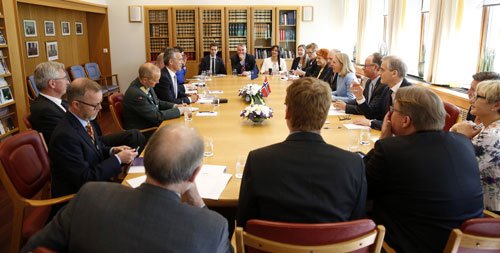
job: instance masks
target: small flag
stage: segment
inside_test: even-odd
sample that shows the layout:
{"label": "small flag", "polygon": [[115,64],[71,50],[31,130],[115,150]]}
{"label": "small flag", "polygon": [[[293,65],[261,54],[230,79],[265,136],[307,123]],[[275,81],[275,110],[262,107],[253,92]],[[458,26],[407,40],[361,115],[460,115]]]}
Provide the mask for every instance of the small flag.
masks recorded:
{"label": "small flag", "polygon": [[267,77],[266,77],[263,84],[262,89],[261,87],[261,92],[262,92],[264,97],[268,97],[271,92],[270,86],[268,82]]}

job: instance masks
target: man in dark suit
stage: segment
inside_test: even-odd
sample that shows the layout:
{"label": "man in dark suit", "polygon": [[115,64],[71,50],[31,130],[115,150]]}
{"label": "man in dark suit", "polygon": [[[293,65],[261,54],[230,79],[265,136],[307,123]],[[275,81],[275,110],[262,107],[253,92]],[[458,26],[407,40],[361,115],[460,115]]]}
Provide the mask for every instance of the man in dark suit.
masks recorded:
{"label": "man in dark suit", "polygon": [[354,119],[352,123],[360,125],[369,126],[375,129],[381,129],[383,119],[386,114],[394,103],[395,96],[399,88],[413,85],[407,81],[405,77],[407,72],[407,67],[401,58],[394,56],[387,56],[382,59],[382,63],[380,69],[380,76],[381,83],[388,85],[388,92],[382,94],[378,104],[370,105],[366,99],[363,99],[363,89],[359,83],[352,83],[351,90],[356,97],[358,108],[366,118],[363,119]]}
{"label": "man in dark suit", "polygon": [[237,73],[245,76],[250,74],[250,71],[258,71],[255,59],[253,55],[247,54],[247,48],[246,44],[242,43],[244,44],[239,44],[237,47],[237,54],[231,56],[231,65],[233,70],[236,69]]}
{"label": "man in dark suit", "polygon": [[66,195],[76,193],[82,185],[89,181],[102,181],[107,180],[121,172],[121,164],[129,164],[137,155],[136,150],[126,146],[110,147],[106,146],[96,137],[94,120],[101,108],[102,96],[101,86],[92,80],[84,78],[73,80],[67,91],[67,96],[69,104],[69,109],[64,118],[59,122],[52,135],[49,147],[49,153],[52,175],[52,196],[57,197]]}
{"label": "man in dark suit", "polygon": [[374,53],[366,58],[364,67],[363,65],[364,74],[368,79],[365,83],[365,87],[363,92],[361,96],[351,103],[346,104],[345,101],[337,100],[334,105],[337,109],[345,110],[346,113],[351,114],[363,114],[360,108],[359,104],[367,103],[370,108],[380,108],[379,103],[381,103],[381,98],[388,92],[389,88],[386,84],[381,83],[380,72],[380,68],[382,61],[382,56],[378,53]]}
{"label": "man in dark suit", "polygon": [[[30,107],[30,115],[28,119],[31,124],[33,129],[42,133],[46,144],[50,143],[51,136],[58,122],[65,117],[65,114],[68,109],[68,102],[61,97],[66,93],[66,89],[69,82],[66,76],[63,64],[56,62],[44,62],[37,65],[34,71],[34,79],[40,94],[32,103]],[[135,147],[139,146],[144,147],[146,143],[145,137],[137,130],[129,130],[125,132],[112,134],[103,136],[100,128],[96,121],[94,123],[96,135],[106,146],[114,146],[125,145]]]}
{"label": "man in dark suit", "polygon": [[[471,82],[469,90],[468,89],[467,94],[469,98],[469,102],[472,104],[475,97],[476,88],[478,83],[487,80],[500,80],[500,74],[496,72],[478,72],[471,77],[473,77],[473,81]],[[476,116],[471,114],[470,112],[471,108],[469,108],[466,119],[468,121],[475,121]]]}
{"label": "man in dark suit", "polygon": [[364,157],[368,187],[368,198],[374,200],[373,211],[368,215],[378,224],[383,224],[387,230],[384,240],[398,252],[442,252],[452,229],[457,228],[468,219],[482,217],[483,207],[483,194],[479,176],[479,170],[473,147],[469,139],[461,134],[442,131],[446,114],[442,100],[432,91],[421,87],[405,87],[398,90],[393,108],[384,118],[380,139],[376,143],[374,148]]}
{"label": "man in dark suit", "polygon": [[198,100],[198,96],[194,94],[189,95],[185,93],[186,91],[186,86],[182,84],[177,84],[177,79],[176,72],[181,69],[181,61],[182,57],[179,51],[173,48],[169,48],[165,50],[163,57],[165,66],[161,71],[161,76],[158,84],[154,88],[155,92],[159,99],[165,101],[177,104],[181,104],[185,103],[188,104],[196,102]]}
{"label": "man in dark suit", "polygon": [[[177,118],[184,113],[184,107],[168,102],[160,100],[157,97],[154,88],[160,78],[160,69],[151,63],[144,63],[139,69],[139,77],[133,81],[125,93],[123,103],[123,120],[124,128],[129,129],[144,129],[158,126],[165,120]],[[144,133],[149,137],[153,133]]]}
{"label": "man in dark suit", "polygon": [[333,69],[333,61],[335,54],[339,53],[342,51],[335,49],[331,49],[333,50],[330,50],[327,57],[327,61],[330,68],[332,68],[332,73],[327,81],[327,82],[332,90],[333,91],[335,91],[337,87],[336,85],[337,81],[338,73],[334,72]]}
{"label": "man in dark suit", "polygon": [[[182,126],[168,126],[158,130],[149,143],[144,158],[144,163],[147,177],[145,183],[135,189],[122,185],[100,182],[87,183],[64,209],[60,211],[55,218],[29,240],[21,252],[28,252],[40,245],[59,252],[232,252],[233,249],[229,241],[227,220],[217,213],[207,209],[193,182],[200,169],[203,156],[203,141],[193,129]],[[181,195],[186,202],[181,202]]]}
{"label": "man in dark suit", "polygon": [[245,226],[247,221],[251,219],[259,219],[288,222],[311,223],[340,222],[363,218],[365,216],[366,184],[363,161],[357,154],[349,152],[326,143],[320,135],[320,131],[327,117],[331,102],[331,90],[325,82],[311,77],[307,77],[296,80],[288,87],[285,101],[286,107],[286,119],[290,134],[284,142],[255,150],[249,153],[245,167],[240,191],[237,215],[238,226]]}
{"label": "man in dark suit", "polygon": [[223,59],[217,56],[218,48],[217,44],[213,43],[210,46],[210,55],[207,56],[203,58],[200,64],[199,68],[199,72],[198,74],[200,75],[202,71],[207,71],[211,73],[212,75],[221,74],[227,74],[226,69],[224,64]]}

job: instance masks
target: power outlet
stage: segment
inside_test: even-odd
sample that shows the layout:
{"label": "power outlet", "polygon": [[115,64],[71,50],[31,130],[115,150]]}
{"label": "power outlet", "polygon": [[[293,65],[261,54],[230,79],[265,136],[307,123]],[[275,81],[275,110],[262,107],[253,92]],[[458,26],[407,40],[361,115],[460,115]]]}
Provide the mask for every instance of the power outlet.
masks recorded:
{"label": "power outlet", "polygon": [[103,51],[103,53],[108,53],[108,48],[104,48]]}

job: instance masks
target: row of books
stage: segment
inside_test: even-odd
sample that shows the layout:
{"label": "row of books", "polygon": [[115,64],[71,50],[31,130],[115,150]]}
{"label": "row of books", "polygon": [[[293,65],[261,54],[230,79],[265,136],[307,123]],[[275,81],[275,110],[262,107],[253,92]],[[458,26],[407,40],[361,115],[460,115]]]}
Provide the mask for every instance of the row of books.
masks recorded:
{"label": "row of books", "polygon": [[[3,50],[0,50],[0,75],[10,74],[8,73],[10,73],[6,60],[6,58],[3,58]],[[7,85],[7,82],[5,82],[4,78],[0,78],[0,87],[4,86],[4,84]]]}
{"label": "row of books", "polygon": [[196,56],[195,52],[185,52],[185,54],[188,60],[196,60]]}
{"label": "row of books", "polygon": [[[269,48],[256,48],[255,51],[255,58],[258,59],[264,59],[272,56],[271,49]],[[292,50],[286,50],[282,48],[280,50],[280,57],[283,58],[295,58],[295,52]]]}
{"label": "row of books", "polygon": [[231,51],[235,51],[237,50],[237,46],[242,43],[247,43],[247,39],[245,38],[229,38],[229,50]]}
{"label": "row of books", "polygon": [[177,38],[176,44],[181,47],[185,50],[192,50],[194,51],[196,46],[194,38]]}
{"label": "row of books", "polygon": [[215,43],[217,44],[220,49],[222,46],[222,38],[203,38],[203,50],[205,51],[209,51],[210,49],[210,44]]}
{"label": "row of books", "polygon": [[272,22],[272,10],[255,10],[254,15],[255,22]]}
{"label": "row of books", "polygon": [[280,11],[280,25],[296,25],[296,11]]}
{"label": "row of books", "polygon": [[271,30],[271,24],[255,24],[255,37],[258,39],[264,39],[271,38],[272,35]]}
{"label": "row of books", "polygon": [[247,36],[247,24],[245,23],[237,23],[239,24],[230,23],[229,26],[229,36]]}
{"label": "row of books", "polygon": [[6,40],[2,31],[0,29],[0,45],[5,45],[7,44]]}
{"label": "row of books", "polygon": [[229,10],[228,14],[229,18],[229,22],[247,22],[247,11],[245,10]]}
{"label": "row of books", "polygon": [[295,51],[293,50],[286,50],[282,48],[281,47],[280,53],[280,57],[283,58],[293,58],[297,57],[295,55]]}
{"label": "row of books", "polygon": [[166,38],[162,39],[151,39],[150,42],[150,47],[151,51],[156,52],[163,50],[164,48],[168,47],[169,43],[168,44],[169,40]]}
{"label": "row of books", "polygon": [[176,24],[176,35],[179,36],[195,36],[195,28],[194,24]]}
{"label": "row of books", "polygon": [[279,30],[279,39],[282,40],[295,40],[296,38],[296,32],[293,30]]}
{"label": "row of books", "polygon": [[167,36],[168,36],[168,24],[150,24],[150,36],[154,37]]}
{"label": "row of books", "polygon": [[221,16],[222,18],[221,10],[203,10],[202,15],[202,20],[206,22],[221,22]]}
{"label": "row of books", "polygon": [[206,36],[218,37],[222,36],[222,28],[221,24],[203,24],[203,35]]}
{"label": "row of books", "polygon": [[179,22],[193,22],[194,24],[195,16],[195,10],[176,10],[176,21]]}
{"label": "row of books", "polygon": [[168,22],[168,10],[149,10],[149,21],[152,22]]}
{"label": "row of books", "polygon": [[0,130],[0,135],[4,135],[4,134],[8,133],[16,128],[14,124],[13,120],[11,117],[7,117],[3,119],[1,119]]}

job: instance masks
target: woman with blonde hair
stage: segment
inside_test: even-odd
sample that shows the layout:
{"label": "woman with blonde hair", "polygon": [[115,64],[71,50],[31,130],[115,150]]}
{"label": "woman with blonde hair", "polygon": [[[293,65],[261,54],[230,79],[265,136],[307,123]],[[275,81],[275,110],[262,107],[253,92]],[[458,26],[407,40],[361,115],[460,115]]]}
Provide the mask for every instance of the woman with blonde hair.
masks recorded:
{"label": "woman with blonde hair", "polygon": [[353,69],[354,69],[348,55],[344,53],[338,53],[334,55],[332,62],[333,64],[333,72],[338,73],[337,77],[337,81],[336,83],[337,89],[332,92],[333,98],[335,100],[341,100],[347,103],[355,100],[355,96],[351,93],[350,89],[351,83],[356,77]]}
{"label": "woman with blonde hair", "polygon": [[500,80],[491,80],[489,81],[483,81],[478,84],[475,93],[471,99],[472,104],[470,113],[476,116],[476,122],[466,121],[454,125],[450,130],[461,133],[470,138],[475,148],[476,156],[479,166],[481,183],[483,187],[484,197],[484,208],[500,215]]}

